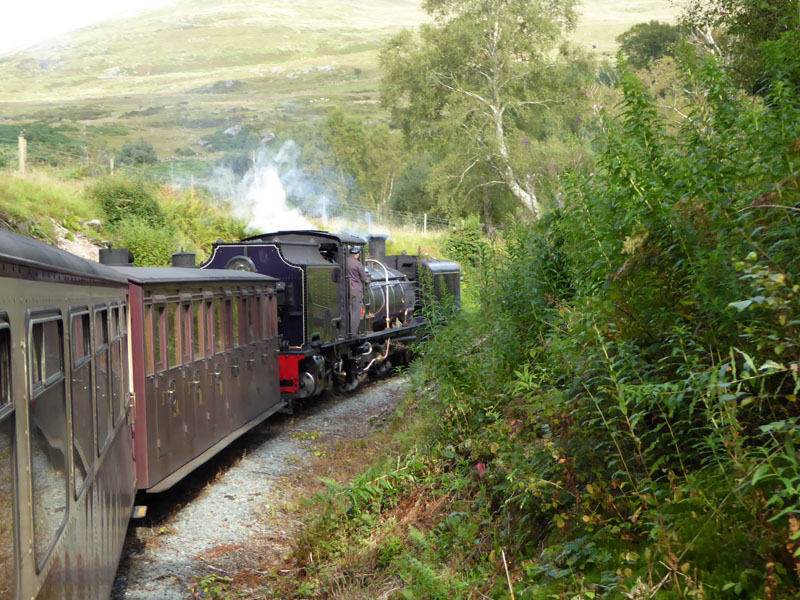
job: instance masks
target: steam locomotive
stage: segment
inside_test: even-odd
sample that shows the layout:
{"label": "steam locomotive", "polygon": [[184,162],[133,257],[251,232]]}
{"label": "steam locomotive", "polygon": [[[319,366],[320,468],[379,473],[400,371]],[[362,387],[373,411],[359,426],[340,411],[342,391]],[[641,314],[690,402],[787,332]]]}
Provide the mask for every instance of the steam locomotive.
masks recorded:
{"label": "steam locomotive", "polygon": [[[345,282],[345,258],[354,248],[366,245],[365,239],[349,235],[338,235],[322,231],[288,231],[253,236],[236,243],[217,242],[213,247],[211,257],[201,268],[238,269],[276,277],[282,283],[278,296],[279,329],[282,341],[280,360],[280,388],[285,400],[311,397],[327,389],[353,390],[371,369],[382,375],[391,367],[393,360],[406,360],[409,342],[414,342],[423,319],[417,309],[426,294],[441,302],[446,296],[457,305],[460,301],[460,267],[451,261],[419,258],[405,254],[386,256],[386,236],[369,236],[370,256],[364,264],[370,281],[364,295],[364,311],[357,327],[349,322],[350,289]],[[356,330],[359,334],[352,336],[347,333]]]}
{"label": "steam locomotive", "polygon": [[[371,240],[368,267],[371,278],[358,335],[349,336],[344,257],[348,248],[366,243],[359,238],[312,231],[265,234],[234,243],[216,243],[210,260],[196,269],[192,258],[179,254],[170,268],[133,268],[128,251],[113,248],[102,252],[103,265],[87,261],[39,242],[0,229],[0,600],[39,598],[108,598],[129,519],[142,511],[134,505],[137,490],[164,491],[246,431],[299,398],[310,397],[335,386],[354,387],[372,369],[380,371],[404,354],[422,322],[412,309],[426,293],[458,299],[458,266],[444,261],[421,261],[405,255],[386,256],[380,240]],[[431,286],[417,285],[426,277]]]}

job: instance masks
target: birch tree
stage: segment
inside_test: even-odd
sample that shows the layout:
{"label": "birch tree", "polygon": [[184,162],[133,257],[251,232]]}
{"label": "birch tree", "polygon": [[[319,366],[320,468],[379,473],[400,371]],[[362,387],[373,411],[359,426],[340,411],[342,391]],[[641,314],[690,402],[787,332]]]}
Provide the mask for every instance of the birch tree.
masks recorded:
{"label": "birch tree", "polygon": [[433,23],[421,26],[418,36],[407,30],[394,38],[382,54],[381,60],[385,73],[381,88],[382,100],[391,111],[393,119],[402,126],[410,143],[435,146],[447,142],[450,162],[458,162],[458,170],[452,173],[454,187],[462,186],[466,180],[477,181],[476,186],[500,186],[515,197],[537,220],[544,210],[535,185],[537,173],[520,171],[509,140],[527,139],[518,135],[519,124],[529,119],[532,111],[541,111],[565,101],[562,72],[559,68],[559,44],[575,20],[575,0],[427,0],[424,5]]}

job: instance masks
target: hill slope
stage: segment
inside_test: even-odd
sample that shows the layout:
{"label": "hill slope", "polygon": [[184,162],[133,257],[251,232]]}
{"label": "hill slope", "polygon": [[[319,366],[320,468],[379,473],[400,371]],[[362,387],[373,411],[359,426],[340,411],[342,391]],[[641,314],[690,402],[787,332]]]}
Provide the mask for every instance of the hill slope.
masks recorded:
{"label": "hill slope", "polygon": [[[120,148],[126,140],[144,137],[154,144],[160,157],[209,153],[202,137],[234,127],[248,126],[260,135],[284,132],[341,104],[370,118],[383,117],[378,104],[378,54],[388,36],[404,27],[415,26],[426,19],[418,0],[377,0],[367,5],[355,0],[305,0],[288,4],[255,0],[178,0],[164,8],[147,11],[134,18],[108,21],[67,34],[45,44],[0,56],[0,120],[9,123],[43,122],[58,125],[65,133],[94,147]],[[660,0],[596,0],[581,8],[584,18],[574,38],[607,54],[614,50],[614,37],[633,24],[653,18],[668,19],[676,12]]]}

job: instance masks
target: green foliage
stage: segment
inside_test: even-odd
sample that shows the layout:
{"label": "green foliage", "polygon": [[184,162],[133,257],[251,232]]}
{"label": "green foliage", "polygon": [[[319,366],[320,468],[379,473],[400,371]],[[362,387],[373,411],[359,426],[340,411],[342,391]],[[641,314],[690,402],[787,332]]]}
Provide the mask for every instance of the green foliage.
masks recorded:
{"label": "green foliage", "polygon": [[218,151],[255,150],[259,145],[261,139],[258,133],[248,126],[225,129],[221,129],[212,134],[204,136],[202,139],[210,144],[212,151]]}
{"label": "green foliage", "polygon": [[[800,461],[797,457],[800,377],[800,262],[797,258],[800,106],[793,88],[776,74],[765,104],[744,96],[717,60],[686,56],[680,77],[687,94],[687,116],[677,128],[668,123],[644,84],[628,73],[621,76],[622,98],[617,114],[602,112],[598,159],[592,175],[564,177],[565,205],[535,223],[507,228],[501,242],[476,250],[464,242],[463,255],[481,255],[470,275],[481,291],[478,310],[455,318],[449,327],[436,322],[411,373],[431,426],[413,454],[426,456],[426,470],[388,495],[373,484],[374,472],[354,490],[343,513],[323,514],[314,533],[343,556],[386,527],[392,532],[373,554],[361,553],[348,572],[372,571],[379,562],[405,598],[495,597],[500,598],[794,598],[800,596],[797,568],[800,503]],[[422,491],[445,498],[447,508],[429,515],[424,525],[391,521]],[[767,72],[779,74],[790,67],[798,50],[789,34],[767,56]]]}
{"label": "green foliage", "polygon": [[99,217],[99,210],[86,196],[79,185],[67,184],[46,173],[37,173],[23,177],[13,174],[0,175],[0,211],[2,218],[12,229],[24,233],[29,224],[35,224],[38,231],[42,233],[39,237],[55,241],[55,230],[52,219],[63,224],[73,231],[79,230],[78,223]]}
{"label": "green foliage", "polygon": [[139,216],[130,215],[125,217],[117,223],[117,229],[113,240],[116,247],[127,248],[134,257],[134,265],[139,266],[168,266],[171,262],[172,254],[178,251],[175,228],[167,225],[154,225],[148,220]]}
{"label": "green foliage", "polygon": [[136,141],[129,141],[124,143],[119,154],[118,159],[121,164],[128,164],[137,166],[149,164],[154,164],[158,162],[158,158],[152,143],[142,138]]}
{"label": "green foliage", "polygon": [[487,254],[489,245],[478,216],[470,216],[463,220],[449,233],[444,245],[445,252],[457,262],[473,266],[477,266]]}
{"label": "green foliage", "polygon": [[323,129],[323,135],[333,154],[340,177],[355,182],[357,187],[349,189],[349,199],[370,205],[386,205],[391,195],[393,183],[401,164],[402,152],[399,136],[389,130],[388,126],[384,123],[367,127],[360,117],[347,114],[340,108],[327,114]]}
{"label": "green foliage", "polygon": [[38,143],[67,148],[82,148],[86,143],[71,138],[60,131],[44,123],[31,123],[23,125],[8,125],[0,124],[0,140],[15,142],[22,132],[30,145]]}
{"label": "green foliage", "polygon": [[[574,3],[570,0],[555,2],[477,2],[470,0],[429,1],[424,6],[435,22],[421,26],[418,38],[408,30],[394,37],[380,57],[385,73],[381,85],[381,99],[391,111],[393,121],[402,128],[408,145],[437,159],[425,189],[435,196],[442,212],[456,217],[481,211],[487,219],[501,220],[520,206],[538,218],[544,212],[538,186],[556,175],[558,163],[547,144],[556,132],[581,135],[583,95],[577,91],[594,75],[592,61],[569,47],[556,48],[575,20]],[[544,184],[548,199],[557,193],[557,185]]]}
{"label": "green foliage", "polygon": [[[763,51],[762,44],[784,39],[786,34],[796,33],[800,24],[800,5],[797,0],[709,0],[693,0],[686,4],[681,20],[688,30],[692,30],[713,33],[714,44],[729,58],[732,76],[736,82],[752,92],[764,94],[764,85],[769,82],[768,64],[775,66],[775,60],[768,60]],[[794,79],[793,84],[800,85],[800,79]]]}
{"label": "green foliage", "polygon": [[638,23],[625,32],[617,37],[621,52],[632,69],[640,69],[650,66],[653,62],[665,56],[674,57],[677,44],[681,38],[680,27],[653,20],[648,23]]}
{"label": "green foliage", "polygon": [[157,226],[163,225],[165,221],[162,210],[155,196],[155,187],[141,179],[129,178],[125,176],[116,175],[98,179],[92,182],[88,189],[89,196],[99,204],[106,216],[106,221],[109,227],[119,229],[121,221],[127,218],[135,218],[141,221]]}

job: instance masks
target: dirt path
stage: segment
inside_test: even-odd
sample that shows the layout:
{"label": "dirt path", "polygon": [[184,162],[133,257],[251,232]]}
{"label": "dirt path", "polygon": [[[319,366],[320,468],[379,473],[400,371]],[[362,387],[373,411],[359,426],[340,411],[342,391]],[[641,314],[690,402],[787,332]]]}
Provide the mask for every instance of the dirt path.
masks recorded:
{"label": "dirt path", "polygon": [[[296,525],[262,517],[289,499],[297,487],[309,484],[304,479],[314,478],[306,469],[312,459],[341,441],[364,438],[386,421],[405,394],[407,383],[402,377],[374,384],[351,396],[323,400],[300,408],[294,416],[268,420],[172,489],[154,499],[146,497],[137,500],[149,504],[147,519],[131,524],[112,594],[113,600],[179,600],[196,597],[193,591],[202,577],[206,577],[202,587],[214,585],[218,577],[221,586],[228,576],[243,576],[237,566],[279,562],[289,549]],[[250,570],[254,586],[258,585],[258,573]],[[269,528],[258,523],[271,522]]]}

